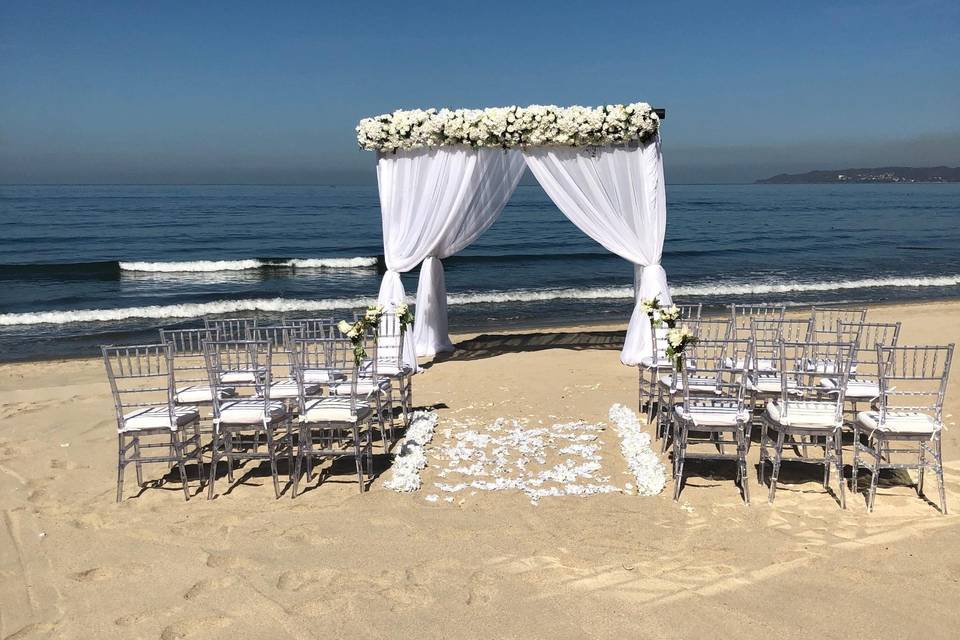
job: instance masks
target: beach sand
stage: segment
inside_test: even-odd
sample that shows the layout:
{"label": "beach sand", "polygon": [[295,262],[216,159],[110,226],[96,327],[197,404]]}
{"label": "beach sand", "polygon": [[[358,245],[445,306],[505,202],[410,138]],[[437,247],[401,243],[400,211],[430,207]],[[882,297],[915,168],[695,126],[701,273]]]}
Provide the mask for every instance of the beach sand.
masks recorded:
{"label": "beach sand", "polygon": [[[123,504],[114,503],[116,439],[112,405],[101,361],[88,360],[0,364],[0,638],[396,638],[652,638],[727,637],[756,638],[955,637],[960,618],[960,518],[944,515],[905,484],[882,483],[874,513],[867,514],[862,497],[849,496],[846,511],[821,487],[816,469],[787,470],[773,506],[752,475],[753,505],[743,506],[728,466],[689,479],[678,504],[671,499],[672,482],[656,497],[617,494],[542,499],[537,507],[519,491],[460,493],[452,503],[425,501],[438,477],[435,467],[425,469],[423,490],[403,495],[384,489],[385,470],[366,494],[357,493],[352,462],[339,463],[329,481],[291,501],[287,493],[277,501],[264,468],[248,463],[249,478],[227,493],[227,482],[218,482],[218,499],[193,498],[186,503],[176,481],[138,492],[130,470]],[[415,378],[415,404],[437,408],[440,431],[456,421],[481,424],[499,417],[526,417],[532,422],[605,421],[614,402],[637,407],[637,372],[618,363],[621,334],[614,328],[582,327],[456,337],[461,349],[437,361]],[[960,343],[960,302],[871,308],[870,320],[903,320],[902,343]],[[943,433],[948,502],[960,514],[960,430],[953,426]],[[631,481],[611,428],[602,434],[604,468],[618,486]],[[960,371],[953,371],[945,414],[959,414]],[[146,478],[162,477],[163,465],[147,468]],[[937,496],[934,478],[927,478],[927,494]]]}

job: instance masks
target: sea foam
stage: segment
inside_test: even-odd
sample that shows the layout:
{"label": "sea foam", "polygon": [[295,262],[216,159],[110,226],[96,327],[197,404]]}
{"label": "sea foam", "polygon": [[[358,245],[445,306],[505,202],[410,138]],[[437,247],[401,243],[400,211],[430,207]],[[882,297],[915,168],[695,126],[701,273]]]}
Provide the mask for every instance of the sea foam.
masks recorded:
{"label": "sea foam", "polygon": [[186,272],[240,271],[258,269],[295,269],[299,268],[324,269],[351,269],[376,267],[377,257],[353,257],[351,258],[299,258],[284,260],[269,260],[253,259],[237,260],[158,262],[119,262],[121,271],[169,273]]}

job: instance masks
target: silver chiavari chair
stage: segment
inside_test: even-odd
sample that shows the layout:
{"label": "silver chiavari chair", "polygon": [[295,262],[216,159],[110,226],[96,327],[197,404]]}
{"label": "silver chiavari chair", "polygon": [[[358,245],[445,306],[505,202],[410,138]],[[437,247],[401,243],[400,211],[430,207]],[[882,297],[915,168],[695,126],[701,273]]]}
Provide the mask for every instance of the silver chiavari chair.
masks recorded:
{"label": "silver chiavari chair", "polygon": [[[211,464],[208,492],[208,500],[213,498],[218,462],[226,459],[228,482],[234,482],[233,466],[235,460],[268,460],[276,498],[280,495],[277,463],[279,456],[285,452],[292,468],[292,436],[290,428],[290,413],[285,403],[271,398],[272,344],[268,341],[242,340],[208,340],[203,343],[210,385],[218,393],[225,386],[245,385],[254,390],[250,397],[232,400],[220,400],[220,393],[213,394],[213,415],[214,433],[211,449]],[[262,453],[258,446],[261,435],[265,440],[267,451]]]}
{"label": "silver chiavari chair", "polygon": [[[854,449],[852,491],[858,492],[858,472],[862,461],[871,474],[867,500],[868,511],[873,510],[880,472],[884,469],[917,470],[918,478],[915,486],[918,495],[923,496],[924,471],[929,468],[937,477],[941,512],[947,514],[942,458],[943,405],[955,344],[939,346],[884,346],[879,344],[875,347],[880,365],[880,393],[876,408],[859,413],[854,424]],[[907,461],[894,462],[894,456]]]}
{"label": "silver chiavari chair", "polygon": [[744,339],[751,337],[751,324],[753,320],[776,321],[783,321],[786,307],[782,305],[759,303],[752,304],[730,304],[730,312],[734,332],[732,336]]}
{"label": "silver chiavari chair", "polygon": [[[395,381],[400,402],[404,426],[408,426],[409,415],[412,409],[412,382],[413,370],[403,362],[403,355],[406,332],[401,331],[399,317],[395,312],[387,311],[381,317],[376,337],[377,345],[376,349],[377,357],[375,375]],[[361,375],[371,374],[374,362],[368,358],[361,365]]]}
{"label": "silver chiavari chair", "polygon": [[[749,340],[722,339],[718,340],[700,340],[687,347],[684,360],[695,366],[684,366],[673,375],[678,378],[683,401],[674,406],[672,416],[674,444],[673,448],[674,500],[678,500],[682,488],[686,461],[690,459],[735,461],[737,466],[736,478],[740,485],[744,502],[749,505],[747,459],[751,414],[746,402],[746,369],[732,370],[724,364],[728,358],[747,358],[750,349]],[[697,444],[715,448],[716,452],[689,449]],[[735,453],[725,453],[724,445],[733,445]]]}
{"label": "silver chiavari chair", "polygon": [[728,318],[701,318],[695,322],[697,338],[709,341],[726,340],[732,337],[732,321]]}
{"label": "silver chiavari chair", "polygon": [[[763,408],[767,401],[780,397],[782,388],[782,379],[780,365],[782,346],[783,342],[798,342],[806,340],[810,332],[811,321],[798,319],[756,319],[751,322],[751,336],[752,354],[749,360],[747,385],[751,408]],[[793,378],[787,377],[787,384],[793,384]]]}
{"label": "silver chiavari chair", "polygon": [[[329,390],[330,395],[346,395],[352,393],[354,388],[364,400],[376,407],[377,419],[384,451],[388,451],[395,441],[393,425],[394,408],[392,379],[382,374],[379,369],[381,361],[379,354],[379,327],[368,327],[364,340],[366,356],[359,366],[359,377],[354,386],[349,380],[330,385]],[[355,313],[355,318],[362,316],[365,312]]]}
{"label": "silver chiavari chair", "polygon": [[[845,395],[846,402],[850,405],[853,416],[857,415],[859,402],[874,403],[880,396],[880,364],[877,358],[876,345],[888,347],[897,345],[901,326],[900,322],[894,323],[848,323],[840,320],[836,334],[838,342],[854,342],[855,346],[850,376],[848,380]],[[820,379],[820,386],[828,393],[836,389],[839,383],[835,376],[826,375]]]}
{"label": "silver chiavari chair", "polygon": [[[654,350],[653,356],[643,359],[638,366],[638,411],[646,412],[648,421],[653,420],[654,410],[657,406],[657,393],[658,379],[664,374],[669,374],[672,369],[672,363],[665,357],[667,327],[660,322],[650,321],[653,338]],[[679,311],[678,324],[699,321],[702,310],[702,304],[675,304]],[[643,406],[646,397],[646,408]]]}
{"label": "silver chiavari chair", "polygon": [[[203,481],[199,424],[200,416],[196,407],[176,405],[171,371],[172,359],[170,344],[153,344],[119,347],[105,346],[101,349],[114,402],[118,434],[117,503],[122,500],[124,469],[129,464],[135,464],[138,487],[143,487],[142,464],[163,462],[177,465],[183,487],[184,496],[188,501],[190,496],[186,464],[193,460],[197,465],[202,491]],[[154,455],[148,453],[155,449],[165,449],[167,453]]]}
{"label": "silver chiavari chair", "polygon": [[859,308],[819,307],[813,306],[811,310],[810,318],[812,323],[811,332],[811,339],[820,339],[831,341],[835,339],[840,322],[851,323],[865,323],[867,308]]}
{"label": "silver chiavari chair", "polygon": [[271,346],[271,372],[270,397],[275,400],[285,402],[291,411],[296,411],[297,401],[302,386],[305,393],[309,396],[316,395],[320,390],[321,386],[319,382],[308,381],[302,384],[295,377],[294,339],[305,337],[302,325],[281,325],[263,326],[259,325],[252,330],[253,340],[269,342]]}
{"label": "silver chiavari chair", "polygon": [[[161,343],[170,345],[172,357],[171,373],[173,381],[175,405],[192,405],[209,407],[212,403],[212,390],[210,386],[202,345],[205,340],[216,339],[217,333],[213,330],[203,328],[195,329],[160,330]],[[221,389],[221,398],[235,397],[235,388],[226,386]]]}
{"label": "silver chiavari chair", "polygon": [[[299,415],[297,456],[293,479],[291,496],[296,498],[301,474],[306,466],[306,481],[311,482],[314,458],[334,458],[353,455],[360,491],[364,492],[368,484],[363,477],[372,478],[372,439],[369,424],[375,416],[373,408],[358,387],[361,377],[351,343],[347,338],[294,338],[295,379],[302,381],[307,371],[330,371],[346,375],[338,382],[328,382],[323,385],[329,389],[331,385],[347,385],[349,392],[313,399],[304,392],[299,395]],[[328,376],[328,380],[333,381],[333,376]]]}
{"label": "silver chiavari chair", "polygon": [[257,318],[216,318],[216,319],[204,318],[205,329],[215,331],[219,340],[251,340],[253,337],[253,331],[257,325]]}
{"label": "silver chiavari chair", "polygon": [[[788,447],[796,451],[797,455],[787,460],[824,466],[823,486],[828,489],[831,467],[837,471],[839,483],[839,500],[841,508],[845,508],[845,481],[843,477],[842,437],[844,393],[852,362],[854,343],[812,341],[784,342],[779,345],[779,367],[781,390],[779,398],[769,401],[763,414],[760,448],[760,482],[764,481],[765,467],[768,460],[772,463],[768,501],[774,502],[784,452]],[[831,359],[837,366],[838,389],[826,399],[822,399],[818,374],[810,369],[808,362]],[[810,446],[823,449],[823,457],[818,458],[807,456]]]}

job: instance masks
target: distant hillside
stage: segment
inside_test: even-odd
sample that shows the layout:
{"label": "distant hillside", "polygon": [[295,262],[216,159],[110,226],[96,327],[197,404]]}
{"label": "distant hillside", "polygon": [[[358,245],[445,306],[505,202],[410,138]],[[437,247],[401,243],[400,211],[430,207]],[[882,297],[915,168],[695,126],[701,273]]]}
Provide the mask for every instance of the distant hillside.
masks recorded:
{"label": "distant hillside", "polygon": [[960,167],[900,167],[856,168],[832,170],[820,170],[799,174],[781,174],[765,179],[757,180],[756,184],[811,184],[834,183],[927,183],[960,182]]}

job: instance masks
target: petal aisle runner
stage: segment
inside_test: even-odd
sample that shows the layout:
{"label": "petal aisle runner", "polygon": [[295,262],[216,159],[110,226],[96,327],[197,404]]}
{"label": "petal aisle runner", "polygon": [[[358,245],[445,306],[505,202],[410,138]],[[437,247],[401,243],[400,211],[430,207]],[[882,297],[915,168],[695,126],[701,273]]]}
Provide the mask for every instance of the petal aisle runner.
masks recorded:
{"label": "petal aisle runner", "polygon": [[444,501],[453,503],[457,494],[475,495],[480,491],[518,490],[527,495],[534,506],[544,497],[585,496],[618,492],[652,496],[663,490],[666,470],[651,448],[649,434],[643,433],[636,414],[625,406],[617,404],[610,408],[609,416],[619,440],[619,448],[635,481],[616,486],[604,467],[602,453],[605,444],[600,438],[608,426],[603,423],[569,422],[547,426],[540,424],[532,425],[528,419],[499,418],[490,424],[480,425],[476,422],[448,419],[438,433],[440,442],[430,443],[437,428],[437,417],[434,413],[420,412],[415,414],[392,469],[392,477],[384,484],[387,488],[402,492],[415,491],[421,487],[420,471],[429,464],[436,478],[424,499],[431,502]]}

